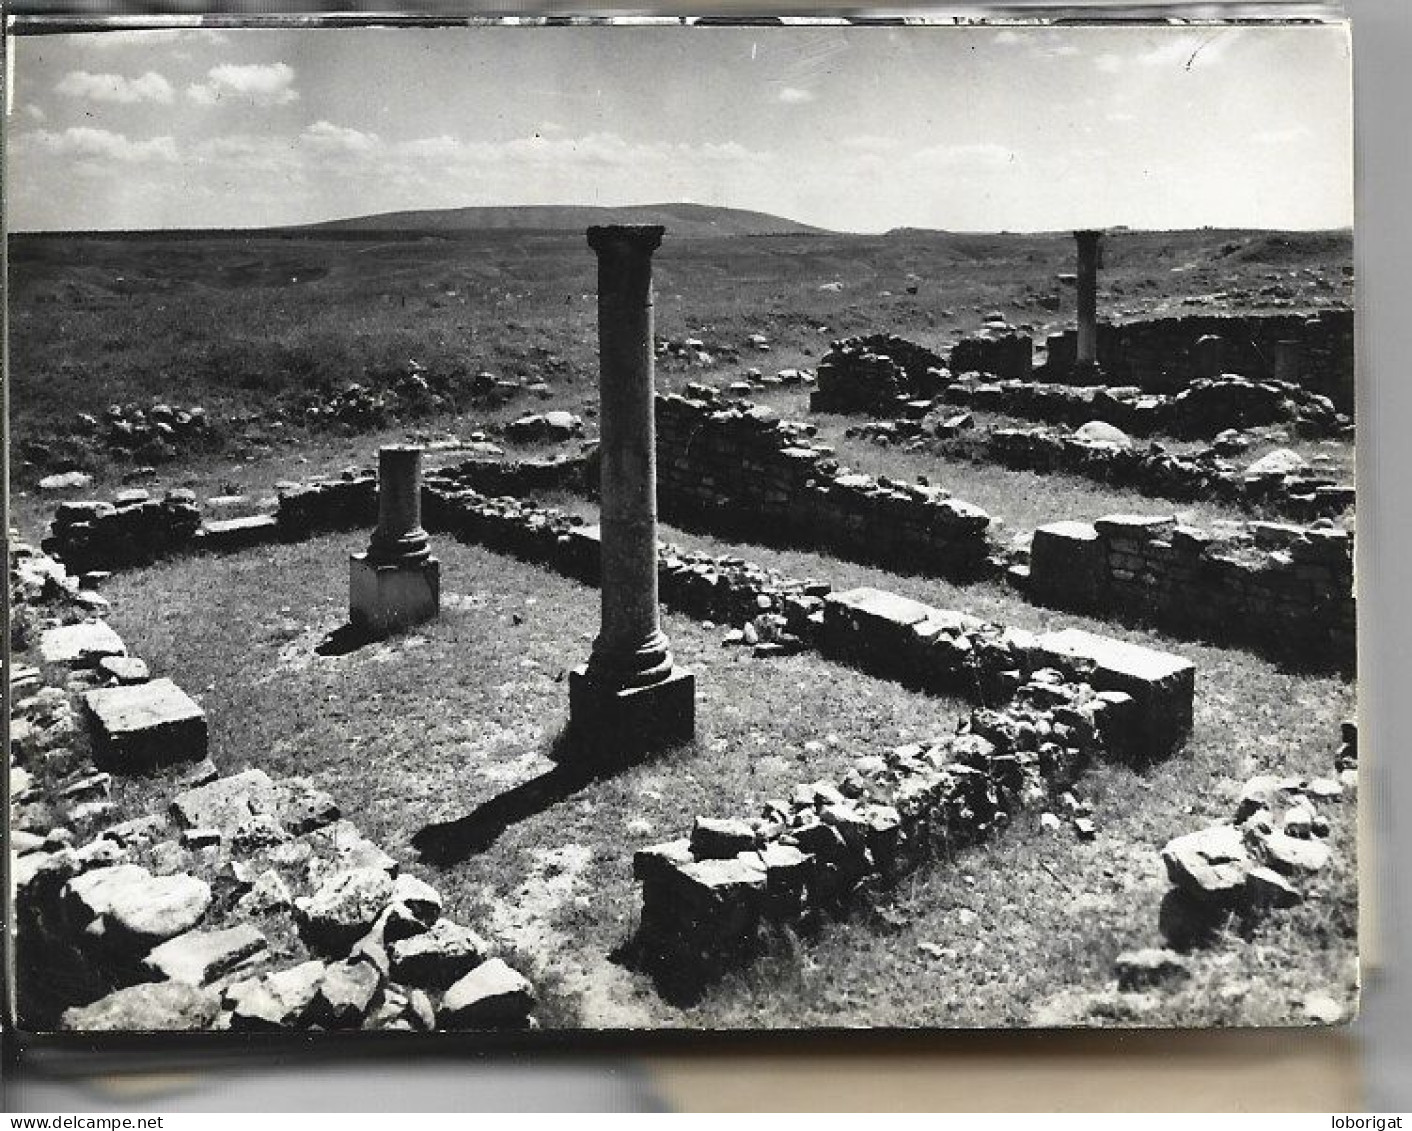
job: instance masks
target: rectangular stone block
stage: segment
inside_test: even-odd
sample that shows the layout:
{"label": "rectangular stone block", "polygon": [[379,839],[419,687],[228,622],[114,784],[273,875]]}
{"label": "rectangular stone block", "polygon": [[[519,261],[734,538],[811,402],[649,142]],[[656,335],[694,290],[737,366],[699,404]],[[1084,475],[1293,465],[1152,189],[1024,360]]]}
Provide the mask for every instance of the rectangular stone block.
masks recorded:
{"label": "rectangular stone block", "polygon": [[883,673],[903,675],[908,667],[915,627],[932,618],[938,611],[920,602],[870,587],[860,587],[846,592],[829,594],[824,600],[824,624],[820,647],[825,653],[851,660]]}
{"label": "rectangular stone block", "polygon": [[206,549],[225,552],[243,549],[276,541],[280,538],[279,523],[274,515],[256,515],[205,522],[201,528],[201,545]]}
{"label": "rectangular stone block", "polygon": [[40,638],[40,651],[44,664],[63,664],[73,667],[94,667],[104,657],[126,655],[126,645],[105,621],[93,621],[45,629]]}
{"label": "rectangular stone block", "polygon": [[691,742],[695,734],[695,678],[691,671],[676,667],[666,679],[648,686],[617,689],[603,687],[588,675],[587,665],[581,665],[570,672],[570,721],[563,761],[603,767],[630,762],[645,753]]}
{"label": "rectangular stone block", "polygon": [[1077,629],[1068,629],[1039,637],[1039,659],[1075,678],[1083,678],[1099,691],[1123,691],[1135,701],[1134,750],[1111,752],[1137,760],[1147,760],[1171,753],[1185,738],[1192,727],[1195,665],[1182,657]]}
{"label": "rectangular stone block", "polygon": [[188,761],[199,761],[207,756],[208,730],[203,710],[168,678],[136,685],[107,688],[88,692],[83,699],[94,728],[94,759],[99,767],[121,773],[130,773]]}
{"label": "rectangular stone block", "polygon": [[1177,526],[1175,516],[1160,516],[1125,514],[1114,514],[1098,518],[1093,524],[1098,533],[1107,538],[1128,539],[1138,543],[1159,539],[1169,539]]}
{"label": "rectangular stone block", "polygon": [[1103,539],[1092,524],[1074,521],[1063,521],[1036,528],[1031,542],[1029,584],[1031,596],[1038,602],[1049,606],[1080,611],[1092,610],[1098,606],[1106,589],[1108,566]]}
{"label": "rectangular stone block", "polygon": [[365,553],[350,556],[350,623],[375,640],[435,618],[439,611],[440,578],[439,563],[434,557],[413,563],[379,564],[369,561]]}

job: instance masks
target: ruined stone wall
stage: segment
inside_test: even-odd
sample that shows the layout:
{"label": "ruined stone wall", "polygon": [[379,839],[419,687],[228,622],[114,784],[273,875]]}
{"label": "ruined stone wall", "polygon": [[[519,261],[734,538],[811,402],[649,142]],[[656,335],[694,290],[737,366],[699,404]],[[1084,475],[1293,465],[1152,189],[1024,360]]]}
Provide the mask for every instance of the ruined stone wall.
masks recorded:
{"label": "ruined stone wall", "polygon": [[1316,437],[1351,434],[1351,421],[1327,399],[1284,381],[1252,381],[1232,374],[1217,378],[1193,380],[1175,395],[1145,393],[1134,386],[1081,386],[1033,381],[994,381],[962,377],[940,394],[944,403],[1052,423],[1081,424],[1097,419],[1138,435],[1161,433],[1184,437],[1209,437],[1227,429],[1287,422],[1302,434]]}
{"label": "ruined stone wall", "polygon": [[845,413],[893,409],[897,400],[934,396],[950,377],[942,357],[917,344],[889,334],[876,334],[834,341],[818,368],[816,389],[811,396],[812,411]]}
{"label": "ruined stone wall", "polygon": [[[1294,379],[1307,390],[1329,397],[1341,412],[1352,413],[1354,402],[1355,337],[1353,310],[1332,309],[1313,314],[1255,314],[1233,315],[1197,314],[1098,325],[1098,360],[1103,380],[1112,384],[1134,384],[1146,391],[1173,391],[1200,374],[1195,346],[1201,337],[1214,334],[1222,338],[1221,370],[1260,380],[1275,377],[1276,344],[1281,341],[1300,342],[1301,361]],[[1047,366],[1036,375],[1048,374],[1067,380],[1076,358],[1076,336],[1072,331],[1049,338]]]}
{"label": "ruined stone wall", "polygon": [[657,401],[658,499],[663,519],[775,542],[782,540],[819,547],[845,556],[941,576],[965,579],[985,571],[989,547],[985,535],[991,519],[981,508],[950,498],[939,488],[907,485],[850,472],[838,466],[829,449],[811,443],[812,426],[781,422],[772,411],[743,402],[661,395]]}
{"label": "ruined stone wall", "polygon": [[1353,590],[1353,536],[1341,529],[1256,522],[1235,530],[1214,533],[1178,524],[1173,517],[1112,515],[1092,523],[1062,522],[1039,528],[1033,537],[1025,586],[1032,599],[1059,608],[1101,616],[1117,616],[1154,624],[1175,635],[1249,647],[1309,668],[1351,671],[1355,663],[1356,606]]}
{"label": "ruined stone wall", "polygon": [[1008,468],[1074,474],[1155,496],[1181,500],[1208,500],[1303,521],[1339,515],[1355,504],[1354,488],[1313,473],[1251,475],[1208,451],[1192,457],[1151,448],[1122,448],[1112,444],[1088,442],[1065,432],[1037,427],[1020,429],[999,428],[988,431],[973,444],[985,457]]}
{"label": "ruined stone wall", "polygon": [[945,859],[1008,823],[1017,812],[1062,792],[1122,727],[1128,696],[1066,683],[1053,671],[1037,673],[1006,707],[976,709],[959,734],[927,744],[899,747],[885,756],[864,755],[842,779],[801,784],[790,798],[768,801],[758,817],[697,820],[690,836],[645,848],[634,855],[634,874],[642,886],[642,914],[632,949],[637,963],[670,995],[688,998],[722,975],[764,953],[783,932],[814,928],[935,858]]}

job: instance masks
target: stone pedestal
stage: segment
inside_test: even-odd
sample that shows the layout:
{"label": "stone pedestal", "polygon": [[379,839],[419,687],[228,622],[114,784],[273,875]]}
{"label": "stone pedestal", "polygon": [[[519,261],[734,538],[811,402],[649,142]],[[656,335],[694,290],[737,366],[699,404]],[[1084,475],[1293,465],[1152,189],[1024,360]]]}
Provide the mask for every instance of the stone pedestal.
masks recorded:
{"label": "stone pedestal", "polygon": [[694,676],[676,666],[659,620],[658,581],[653,321],[651,259],[664,231],[660,226],[609,226],[589,228],[587,241],[598,257],[600,367],[601,629],[587,664],[572,673],[567,756],[602,765],[690,740],[694,733]]}
{"label": "stone pedestal", "polygon": [[1097,281],[1100,253],[1101,232],[1096,230],[1081,230],[1074,233],[1077,245],[1077,341],[1076,368],[1091,369],[1097,366]]}
{"label": "stone pedestal", "polygon": [[421,526],[421,447],[400,445],[381,448],[379,455],[379,521],[366,552],[350,556],[350,625],[375,640],[436,617],[439,611],[440,576],[439,562],[430,555],[428,536]]}

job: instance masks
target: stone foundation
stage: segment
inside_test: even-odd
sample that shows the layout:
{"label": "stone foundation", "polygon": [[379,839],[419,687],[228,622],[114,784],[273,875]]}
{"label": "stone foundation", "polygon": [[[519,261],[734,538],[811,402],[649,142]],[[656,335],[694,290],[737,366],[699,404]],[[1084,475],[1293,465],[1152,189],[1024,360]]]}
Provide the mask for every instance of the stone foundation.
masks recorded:
{"label": "stone foundation", "polygon": [[957,734],[928,744],[899,747],[886,756],[864,755],[842,779],[801,784],[791,797],[768,801],[758,817],[698,820],[690,836],[637,851],[633,871],[642,888],[642,912],[631,951],[669,996],[690,1000],[706,985],[770,949],[784,933],[813,932],[933,859],[948,860],[959,850],[984,839],[1022,810],[1058,797],[1077,778],[1090,759],[1108,752],[1110,738],[1127,731],[1131,699],[1121,692],[1097,692],[1085,685],[1066,684],[1056,671],[1037,671],[1006,708],[977,708]]}
{"label": "stone foundation", "polygon": [[961,579],[974,577],[987,571],[989,514],[974,505],[950,498],[944,490],[860,475],[838,465],[829,449],[812,444],[809,425],[781,422],[772,411],[743,402],[725,401],[704,387],[693,387],[690,395],[657,398],[658,498],[662,516],[667,520],[774,542],[811,545],[851,558],[881,563],[893,568]]}
{"label": "stone foundation", "polygon": [[1216,532],[1181,526],[1169,516],[1112,515],[1090,524],[1068,522],[1042,527],[1033,535],[1029,568],[1023,579],[1028,596],[1040,603],[1098,616],[1116,616],[1154,624],[1176,635],[1250,647],[1307,667],[1352,671],[1355,661],[1356,606],[1353,591],[1353,537],[1334,527],[1307,527],[1257,522]]}
{"label": "stone foundation", "polygon": [[1084,386],[1017,380],[994,380],[962,374],[940,394],[941,403],[1053,423],[1080,425],[1097,419],[1135,435],[1162,433],[1180,437],[1209,438],[1226,429],[1276,424],[1291,424],[1300,434],[1313,437],[1352,435],[1352,421],[1337,410],[1331,400],[1290,383],[1271,380],[1253,381],[1232,373],[1194,380],[1172,393],[1147,393],[1135,386],[1104,385]]}

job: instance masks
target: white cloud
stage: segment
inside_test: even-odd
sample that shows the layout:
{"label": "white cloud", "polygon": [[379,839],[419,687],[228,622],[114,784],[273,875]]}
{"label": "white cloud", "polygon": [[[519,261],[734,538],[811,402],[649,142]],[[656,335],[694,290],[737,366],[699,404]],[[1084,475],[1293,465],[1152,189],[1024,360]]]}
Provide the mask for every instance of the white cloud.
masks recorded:
{"label": "white cloud", "polygon": [[201,105],[215,105],[223,99],[243,100],[262,106],[281,106],[297,101],[301,95],[292,86],[295,76],[294,69],[281,61],[271,64],[222,64],[211,68],[207,73],[207,82],[190,84],[186,89],[187,97]]}
{"label": "white cloud", "polygon": [[173,137],[165,136],[142,140],[129,139],[126,135],[92,127],[70,127],[62,131],[37,130],[20,136],[21,144],[34,146],[43,152],[101,168],[112,164],[175,163],[181,159]]}
{"label": "white cloud", "polygon": [[776,101],[788,105],[804,104],[814,101],[816,96],[810,91],[796,87],[784,86],[776,93]]}
{"label": "white cloud", "polygon": [[988,169],[994,170],[1014,164],[1020,160],[1020,155],[1008,147],[992,143],[967,143],[926,147],[912,154],[911,160],[923,165],[947,168]]}
{"label": "white cloud", "polygon": [[154,71],[149,71],[136,78],[128,78],[119,74],[71,71],[60,80],[54,89],[60,94],[81,100],[127,104],[133,104],[146,101],[168,104],[174,100],[174,89],[165,77]]}
{"label": "white cloud", "polygon": [[325,120],[320,120],[304,130],[300,140],[316,149],[331,152],[368,153],[380,147],[381,143],[378,135],[335,125]]}
{"label": "white cloud", "polygon": [[34,121],[42,122],[46,120],[47,116],[44,110],[40,106],[30,103],[23,106],[22,110],[27,117]]}

